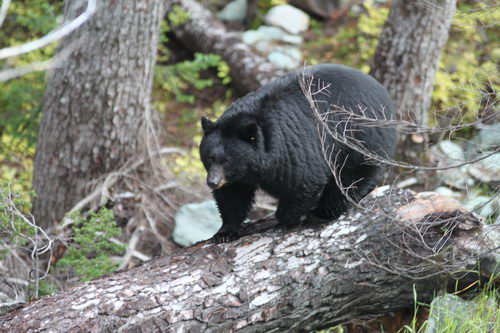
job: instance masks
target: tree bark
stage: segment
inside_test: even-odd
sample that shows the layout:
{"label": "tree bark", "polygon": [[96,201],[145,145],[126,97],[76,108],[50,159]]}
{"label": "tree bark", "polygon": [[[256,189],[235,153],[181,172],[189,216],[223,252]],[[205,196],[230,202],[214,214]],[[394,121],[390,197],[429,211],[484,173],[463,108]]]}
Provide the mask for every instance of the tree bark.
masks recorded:
{"label": "tree bark", "polygon": [[[160,23],[164,14],[164,1],[159,0],[121,1],[104,0],[98,1],[95,15],[77,31],[61,42],[60,50],[70,47],[75,47],[64,67],[55,69],[50,78],[45,97],[34,169],[33,188],[37,195],[33,201],[32,212],[38,224],[46,229],[58,221],[84,194],[84,187],[91,181],[119,167],[135,153],[140,136],[143,115],[150,102],[150,97]],[[68,0],[65,4],[65,18],[69,19],[77,15],[86,5],[86,1]]]}
{"label": "tree bark", "polygon": [[243,94],[253,91],[275,78],[284,74],[283,70],[279,69],[264,57],[258,53],[250,46],[242,42],[241,38],[235,33],[229,32],[226,28],[210,11],[194,0],[169,0],[170,7],[179,6],[188,13],[190,17],[187,21],[180,25],[172,27],[173,32],[178,40],[187,48],[194,52],[211,53],[216,54],[221,56],[231,69],[231,75],[233,79],[233,85]]}
{"label": "tree bark", "polygon": [[[440,54],[448,39],[448,32],[456,9],[456,0],[435,0],[429,1],[407,0],[393,0],[389,17],[383,29],[374,59],[371,74],[385,86],[391,95],[400,119],[413,122],[420,126],[426,126],[428,122],[428,113],[431,102],[435,73],[439,63]],[[401,138],[399,152],[404,156],[415,159],[417,152],[421,151],[426,138],[424,132],[414,136],[405,136]]]}
{"label": "tree bark", "polygon": [[363,200],[364,209],[355,209],[332,223],[298,228],[288,232],[276,228],[244,237],[230,244],[213,244],[206,242],[181,250],[168,257],[158,258],[126,272],[121,272],[77,286],[67,291],[40,299],[0,317],[0,331],[21,332],[138,332],[305,332],[355,320],[367,319],[414,306],[414,287],[419,301],[428,302],[437,291],[452,285],[457,277],[451,273],[460,271],[460,281],[466,284],[478,279],[476,274],[464,275],[465,269],[477,268],[480,262],[482,271],[495,265],[494,253],[489,250],[492,246],[483,235],[492,234],[474,215],[468,214],[451,199],[430,193],[415,195],[409,192],[385,192],[379,191]]}

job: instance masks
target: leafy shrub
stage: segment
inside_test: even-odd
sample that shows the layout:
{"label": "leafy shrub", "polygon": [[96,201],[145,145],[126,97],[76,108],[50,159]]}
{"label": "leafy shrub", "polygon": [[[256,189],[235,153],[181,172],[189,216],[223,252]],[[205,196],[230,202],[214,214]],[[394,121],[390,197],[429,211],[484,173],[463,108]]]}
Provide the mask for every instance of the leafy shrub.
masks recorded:
{"label": "leafy shrub", "polygon": [[171,26],[174,27],[178,26],[182,24],[189,19],[190,19],[190,14],[186,11],[180,6],[176,5],[174,5],[167,15],[167,18]]}
{"label": "leafy shrub", "polygon": [[155,69],[155,78],[156,82],[161,88],[174,95],[178,102],[187,103],[195,103],[195,97],[186,92],[189,88],[201,90],[207,87],[211,87],[214,83],[211,79],[205,79],[201,77],[201,72],[212,67],[218,69],[218,75],[222,80],[222,82],[226,84],[230,82],[229,71],[228,65],[222,61],[220,55],[196,53],[193,60],[180,62],[176,64],[164,66],[158,65]]}
{"label": "leafy shrub", "polygon": [[456,107],[461,111],[466,121],[472,121],[476,118],[481,98],[481,91],[490,85],[493,90],[498,92],[500,88],[500,72],[498,66],[500,59],[500,37],[492,32],[493,29],[488,29],[489,26],[495,26],[500,20],[500,10],[489,10],[486,3],[477,2],[472,5],[467,2],[458,3],[457,13],[451,26],[449,39],[443,51],[436,76],[433,94],[433,109],[441,110]]}
{"label": "leafy shrub", "polygon": [[111,210],[102,207],[98,212],[93,212],[86,218],[82,217],[79,212],[71,213],[68,217],[74,220],[74,234],[73,241],[66,251],[64,257],[57,263],[60,265],[73,267],[76,274],[80,277],[80,281],[88,281],[113,272],[117,269],[118,265],[113,263],[110,258],[110,255],[116,255],[120,254],[125,250],[124,246],[113,243],[108,239],[121,235],[121,229],[116,225],[114,216]]}

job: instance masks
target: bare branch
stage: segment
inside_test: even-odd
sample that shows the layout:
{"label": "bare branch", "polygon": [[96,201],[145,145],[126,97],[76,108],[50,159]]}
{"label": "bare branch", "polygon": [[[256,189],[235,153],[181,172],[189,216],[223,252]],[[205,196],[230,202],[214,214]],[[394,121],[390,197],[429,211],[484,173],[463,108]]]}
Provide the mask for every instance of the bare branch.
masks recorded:
{"label": "bare branch", "polygon": [[[86,10],[72,21],[65,23],[60,27],[41,38],[21,45],[0,49],[0,59],[3,59],[21,55],[41,48],[51,43],[59,40],[74,31],[87,21],[94,13],[96,8],[96,0],[88,0]],[[4,0],[2,4],[2,9],[5,2]]]}
{"label": "bare branch", "polygon": [[[29,286],[33,286],[34,297],[38,297],[39,289],[39,281],[47,277],[51,265],[49,260],[40,260],[46,257],[52,253],[52,246],[55,240],[47,234],[47,232],[37,225],[32,215],[26,215],[19,210],[14,201],[13,195],[9,186],[5,189],[0,189],[0,194],[2,211],[8,218],[10,226],[2,229],[1,236],[6,237],[7,242],[0,238],[0,249],[7,250],[0,267],[3,276],[0,282],[2,283],[3,289],[9,297],[0,297],[0,308],[19,301],[19,295],[24,295],[23,302],[27,301],[29,297],[28,292]],[[15,222],[20,220],[25,227],[21,228]],[[10,238],[15,238],[14,244],[10,244]],[[19,289],[24,291],[20,294]]]}
{"label": "bare branch", "polygon": [[[320,93],[324,93],[325,88],[328,88],[328,84],[303,73],[299,75],[299,83],[304,94],[305,95],[318,122],[324,128],[320,129],[324,136],[326,134],[337,142],[346,146],[360,153],[369,158],[371,162],[408,169],[417,170],[445,170],[457,168],[480,161],[500,152],[500,147],[496,147],[487,153],[480,155],[475,158],[452,165],[440,166],[435,166],[417,165],[401,161],[385,158],[365,148],[364,143],[354,138],[350,133],[361,130],[363,126],[370,127],[387,127],[406,128],[409,133],[420,133],[424,132],[429,133],[440,131],[451,131],[471,125],[471,124],[462,124],[458,126],[452,126],[445,129],[436,130],[423,125],[417,126],[408,121],[388,119],[374,119],[365,115],[366,109],[360,108],[361,114],[357,114],[352,110],[347,110],[343,106],[331,105],[328,112],[321,114],[317,107],[318,103],[325,102],[314,97]],[[336,120],[336,124],[327,119],[329,113],[335,113],[342,120]],[[349,128],[348,125],[354,122],[359,128]],[[337,128],[343,128],[342,133]],[[414,131],[409,130],[414,127]]]}
{"label": "bare branch", "polygon": [[0,71],[0,82],[3,82],[35,72],[39,71],[43,71],[62,66],[62,65],[76,47],[82,41],[78,40],[69,45],[59,52],[52,58],[48,60],[44,61],[33,62],[25,66],[19,67],[10,68]]}
{"label": "bare branch", "polygon": [[0,9],[0,27],[1,27],[4,21],[8,11],[8,9],[10,5],[11,0],[3,0]]}

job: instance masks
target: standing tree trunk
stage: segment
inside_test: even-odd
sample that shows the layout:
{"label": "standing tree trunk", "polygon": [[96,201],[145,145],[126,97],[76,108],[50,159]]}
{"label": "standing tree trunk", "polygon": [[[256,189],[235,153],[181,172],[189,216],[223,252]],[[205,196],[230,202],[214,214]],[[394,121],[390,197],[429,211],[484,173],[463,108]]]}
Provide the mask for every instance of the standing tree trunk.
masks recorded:
{"label": "standing tree trunk", "polygon": [[[387,88],[393,99],[400,119],[413,122],[418,126],[427,125],[428,119],[428,110],[430,106],[435,72],[438,66],[440,54],[448,38],[448,33],[456,7],[456,0],[433,0],[429,1],[407,0],[394,0],[389,17],[385,24],[374,59],[374,64],[370,74],[378,80]],[[415,159],[422,148],[422,144],[425,140],[425,133],[420,135],[402,137],[398,151],[402,156],[411,159]]]}
{"label": "standing tree trunk", "polygon": [[[34,170],[33,188],[37,195],[33,201],[32,212],[38,224],[43,227],[49,227],[59,220],[84,194],[84,188],[89,182],[119,167],[136,152],[144,112],[149,105],[156,51],[161,21],[164,13],[164,1],[158,0],[116,1],[104,0],[98,1],[95,15],[77,31],[61,42],[60,49],[75,47],[64,67],[54,70],[49,81],[45,97]],[[65,19],[71,19],[85,8],[87,0],[67,0],[65,4]]]}

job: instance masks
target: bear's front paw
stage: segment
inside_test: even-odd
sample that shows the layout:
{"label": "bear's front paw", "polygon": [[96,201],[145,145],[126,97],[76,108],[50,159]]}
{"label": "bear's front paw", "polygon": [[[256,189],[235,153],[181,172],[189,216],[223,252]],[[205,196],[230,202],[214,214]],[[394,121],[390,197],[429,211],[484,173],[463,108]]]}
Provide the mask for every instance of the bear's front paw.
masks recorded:
{"label": "bear's front paw", "polygon": [[314,214],[308,214],[305,220],[307,223],[318,224],[324,224],[332,222],[334,219],[332,218],[320,217]]}
{"label": "bear's front paw", "polygon": [[212,238],[213,243],[228,243],[238,239],[239,237],[239,233],[234,231],[235,230],[222,230],[225,228],[223,228],[217,232]]}

